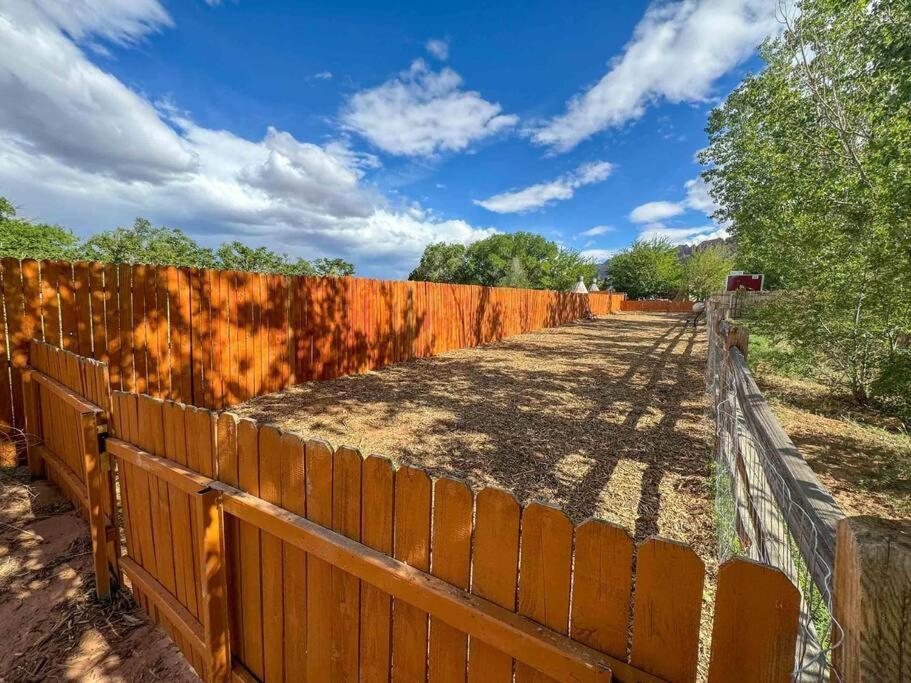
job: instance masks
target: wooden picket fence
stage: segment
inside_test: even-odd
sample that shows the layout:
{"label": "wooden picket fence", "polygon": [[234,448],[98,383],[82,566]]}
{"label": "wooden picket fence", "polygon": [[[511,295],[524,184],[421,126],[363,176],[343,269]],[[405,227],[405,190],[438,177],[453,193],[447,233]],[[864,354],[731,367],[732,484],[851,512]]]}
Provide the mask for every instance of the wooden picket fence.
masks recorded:
{"label": "wooden picket fence", "polygon": [[33,475],[46,477],[57,484],[63,492],[89,520],[92,532],[93,555],[97,579],[96,593],[103,598],[110,592],[109,565],[116,575],[120,553],[120,539],[118,529],[116,495],[110,469],[104,467],[99,439],[106,433],[111,404],[110,384],[106,364],[33,340],[30,344],[30,364],[22,371],[22,389],[25,429],[30,436],[28,466]]}
{"label": "wooden picket fence", "polygon": [[290,277],[242,272],[115,264],[4,259],[0,263],[0,329],[8,329],[8,338],[0,333],[0,423],[21,428],[24,420],[21,374],[28,361],[28,344],[32,338],[109,364],[111,387],[181,401],[206,408],[222,408],[305,381],[330,379],[459,348],[485,344],[511,335],[564,324],[589,314],[588,296],[561,292],[353,278]]}
{"label": "wooden picket fence", "polygon": [[622,304],[625,299],[626,295],[621,293],[609,292],[591,292],[588,296],[591,313],[595,315],[605,316],[618,312],[622,309]]}
{"label": "wooden picket fence", "polygon": [[626,299],[622,301],[620,310],[627,312],[684,313],[692,313],[693,301],[653,300],[630,300]]}
{"label": "wooden picket fence", "polygon": [[[704,565],[690,547],[655,537],[636,546],[625,529],[593,519],[574,526],[560,509],[537,503],[520,506],[509,492],[489,487],[475,493],[458,480],[432,478],[418,467],[394,468],[388,459],[299,437],[253,421],[126,392],[113,393],[113,432],[105,447],[117,463],[127,550],[120,563],[139,603],[167,632],[205,680],[233,680],[493,681],[583,681],[692,681],[696,678],[704,581]],[[793,668],[799,594],[779,571],[746,560],[733,560],[719,571],[709,679],[723,682],[753,671],[753,680],[787,681]]]}

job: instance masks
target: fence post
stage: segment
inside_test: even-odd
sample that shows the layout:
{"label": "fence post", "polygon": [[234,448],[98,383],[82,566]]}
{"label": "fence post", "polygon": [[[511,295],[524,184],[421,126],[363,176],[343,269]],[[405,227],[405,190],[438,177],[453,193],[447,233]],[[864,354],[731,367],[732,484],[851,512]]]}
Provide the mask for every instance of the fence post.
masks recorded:
{"label": "fence post", "polygon": [[81,413],[80,418],[87,489],[88,513],[93,551],[93,557],[96,580],[96,593],[99,599],[106,600],[110,595],[110,574],[108,568],[108,549],[105,518],[103,503],[103,489],[102,466],[98,441],[97,418],[94,413]]}
{"label": "fence post", "polygon": [[845,683],[906,681],[911,679],[911,521],[886,520],[868,516],[841,519],[837,527],[833,617],[844,630],[843,646],[835,650],[834,672],[840,671]]}
{"label": "fence post", "polygon": [[22,372],[24,427],[26,438],[28,468],[31,474],[36,477],[45,477],[44,461],[37,453],[35,448],[31,446],[32,437],[37,438],[40,434],[40,413],[38,389],[38,385],[32,378],[32,371],[26,367]]}
{"label": "fence post", "polygon": [[229,681],[231,676],[231,659],[228,614],[223,513],[219,492],[213,489],[204,489],[193,498],[199,536],[199,550],[201,598],[200,615],[205,643],[207,648],[206,681]]}

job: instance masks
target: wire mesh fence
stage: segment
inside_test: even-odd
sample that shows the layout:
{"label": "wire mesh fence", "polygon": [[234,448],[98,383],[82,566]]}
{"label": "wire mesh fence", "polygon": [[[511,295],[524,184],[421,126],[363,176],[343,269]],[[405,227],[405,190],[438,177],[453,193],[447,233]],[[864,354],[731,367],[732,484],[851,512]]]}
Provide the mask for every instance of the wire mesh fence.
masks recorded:
{"label": "wire mesh fence", "polygon": [[732,326],[727,319],[731,312],[726,299],[716,298],[708,302],[707,317],[709,344],[705,387],[710,396],[715,426],[715,517],[717,530],[719,563],[738,555],[777,567],[789,577],[802,593],[800,621],[793,676],[794,681],[842,680],[831,668],[833,652],[841,643],[841,627],[832,619],[832,581],[834,566],[834,526],[842,511],[817,480],[774,418],[745,363],[746,335]]}

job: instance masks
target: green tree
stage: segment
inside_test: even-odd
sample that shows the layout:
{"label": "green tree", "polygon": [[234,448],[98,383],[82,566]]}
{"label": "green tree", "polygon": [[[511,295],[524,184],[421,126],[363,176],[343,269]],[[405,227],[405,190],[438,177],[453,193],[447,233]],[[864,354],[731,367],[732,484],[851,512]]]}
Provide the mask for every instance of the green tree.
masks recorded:
{"label": "green tree", "polygon": [[862,402],[911,337],[911,7],[905,2],[802,0],[796,7],[795,17],[787,17],[784,35],[761,48],[766,69],[746,79],[708,119],[709,144],[701,159],[711,167],[704,175],[720,208],[715,218],[731,222],[741,264],[768,274],[767,281],[790,292],[787,302],[756,309],[776,324],[767,331],[794,345],[813,349],[826,371]]}
{"label": "green tree", "polygon": [[609,263],[608,280],[616,291],[626,293],[631,300],[653,296],[669,296],[675,294],[681,283],[681,267],[676,248],[665,238],[656,238],[651,240],[637,240],[630,247],[611,258]]}
{"label": "green tree", "polygon": [[734,261],[729,248],[723,245],[717,245],[697,250],[683,261],[681,277],[681,290],[683,294],[698,300],[706,300],[709,295],[723,290],[728,276],[733,266]]}
{"label": "green tree", "polygon": [[250,247],[238,241],[232,241],[221,245],[216,252],[218,267],[228,270],[295,275],[312,275],[316,274],[311,263],[303,259],[298,259],[292,262],[286,254],[279,254],[264,247]]}
{"label": "green tree", "polygon": [[571,288],[581,275],[588,281],[595,277],[597,270],[595,265],[577,252],[565,249],[540,235],[527,232],[514,232],[494,235],[465,247],[461,245],[438,243],[427,247],[417,268],[410,274],[409,279],[493,286],[517,286],[539,289],[567,290]]}
{"label": "green tree", "polygon": [[440,242],[428,245],[423,252],[419,265],[409,274],[409,280],[435,282],[462,283],[465,275],[466,247],[459,243],[446,243]]}
{"label": "green tree", "polygon": [[150,221],[144,218],[137,218],[131,228],[121,227],[94,235],[87,240],[84,246],[85,258],[110,263],[138,263],[154,265],[170,265],[184,267],[213,267],[215,260],[211,249],[202,247],[180,229],[164,227],[153,227]]}
{"label": "green tree", "polygon": [[81,257],[79,239],[70,231],[62,227],[34,222],[24,218],[17,217],[17,211],[10,201],[0,195],[0,257],[46,259],[74,260]]}
{"label": "green tree", "polygon": [[[312,267],[316,275],[325,276],[352,276],[355,272],[355,268],[353,264],[340,258],[327,258],[317,258],[313,263]],[[298,263],[304,260],[299,259]]]}

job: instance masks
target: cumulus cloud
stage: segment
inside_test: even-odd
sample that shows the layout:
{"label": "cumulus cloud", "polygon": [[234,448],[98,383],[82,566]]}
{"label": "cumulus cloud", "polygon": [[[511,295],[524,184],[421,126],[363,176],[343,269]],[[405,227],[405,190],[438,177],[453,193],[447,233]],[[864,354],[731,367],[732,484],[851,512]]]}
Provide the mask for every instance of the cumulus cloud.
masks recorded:
{"label": "cumulus cloud", "polygon": [[95,65],[75,41],[77,35],[88,42],[98,37],[125,45],[172,21],[157,2],[80,0],[74,15],[55,14],[58,5],[49,1],[33,5],[17,4],[0,8],[0,140],[0,187],[30,215],[91,231],[129,223],[139,214],[161,223],[183,226],[206,243],[239,238],[305,256],[344,256],[373,271],[389,275],[404,275],[427,243],[438,241],[472,242],[495,232],[455,220],[445,220],[418,205],[390,202],[366,181],[365,174],[378,163],[374,156],[355,153],[343,140],[320,144],[297,140],[290,133],[269,127],[261,139],[247,140],[229,131],[204,128],[171,103],[156,106]]}
{"label": "cumulus cloud", "polygon": [[719,238],[726,238],[730,235],[727,227],[712,224],[692,227],[668,227],[659,222],[645,226],[638,237],[646,240],[657,239],[668,239],[673,245],[688,244],[698,244],[707,240]]}
{"label": "cumulus cloud", "polygon": [[449,54],[449,40],[431,39],[425,45],[426,50],[433,56],[442,61],[447,61]]}
{"label": "cumulus cloud", "polygon": [[425,156],[444,151],[458,151],[466,148],[473,142],[495,134],[515,125],[518,120],[517,116],[501,114],[501,105],[484,100],[478,92],[462,90],[463,81],[460,75],[448,67],[435,73],[422,59],[414,61],[409,69],[379,86],[356,93],[349,99],[341,114],[341,122],[345,128],[362,136],[379,148],[391,154],[411,156]]}
{"label": "cumulus cloud", "polygon": [[648,223],[672,217],[682,213],[686,210],[678,203],[663,201],[654,201],[638,206],[629,214],[629,220],[635,223]]}
{"label": "cumulus cloud", "polygon": [[580,255],[584,258],[590,259],[596,263],[603,263],[618,253],[618,250],[614,249],[585,249],[580,252]]}
{"label": "cumulus cloud", "polygon": [[550,182],[536,184],[519,190],[498,194],[482,200],[474,200],[475,204],[495,213],[525,213],[548,205],[558,201],[563,201],[573,197],[576,189],[608,179],[613,167],[608,161],[598,161],[579,166],[576,170]]}
{"label": "cumulus cloud", "polygon": [[708,186],[701,177],[687,181],[684,185],[686,192],[686,198],[678,202],[662,201],[654,201],[640,205],[633,209],[629,216],[630,221],[636,223],[651,223],[664,220],[684,213],[689,210],[696,210],[710,217],[718,207],[710,195]]}
{"label": "cumulus cloud", "polygon": [[581,236],[585,236],[589,237],[602,235],[614,231],[614,227],[607,225],[597,225],[578,234]]}
{"label": "cumulus cloud", "polygon": [[672,103],[702,101],[709,97],[714,81],[745,60],[765,38],[782,30],[775,14],[777,3],[767,0],[682,0],[674,3],[656,1],[649,7],[620,56],[612,61],[607,73],[594,85],[568,102],[565,113],[551,120],[531,135],[536,143],[549,146],[558,151],[566,151],[600,131],[641,117],[651,102],[664,100]]}

